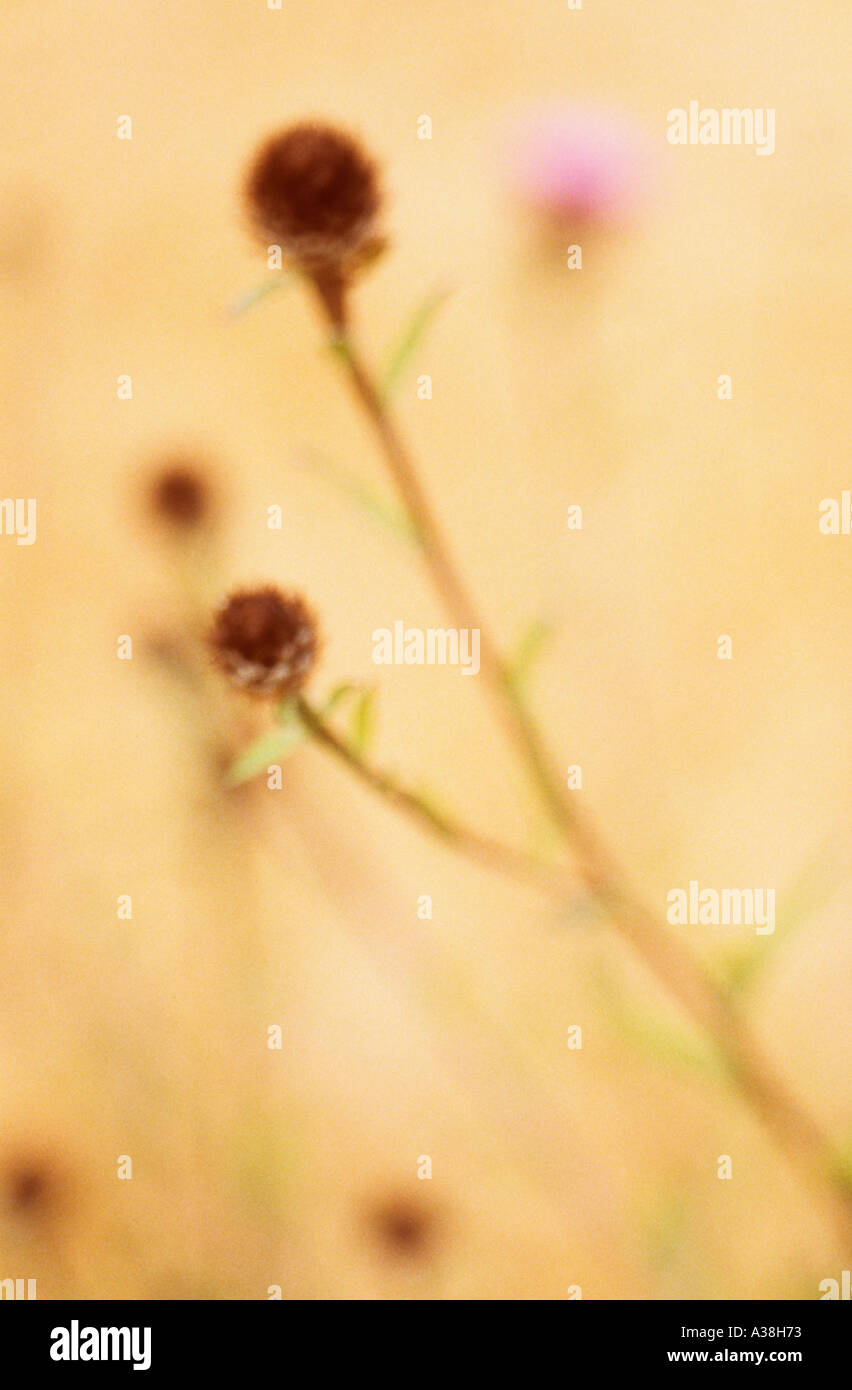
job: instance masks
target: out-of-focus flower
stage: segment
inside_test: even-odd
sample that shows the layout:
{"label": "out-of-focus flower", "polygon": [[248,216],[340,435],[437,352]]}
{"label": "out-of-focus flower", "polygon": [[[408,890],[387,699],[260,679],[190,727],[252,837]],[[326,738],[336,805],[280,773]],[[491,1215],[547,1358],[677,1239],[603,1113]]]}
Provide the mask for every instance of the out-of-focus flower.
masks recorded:
{"label": "out-of-focus flower", "polygon": [[618,226],[630,219],[650,196],[654,181],[654,165],[649,144],[638,124],[607,108],[552,105],[533,108],[517,119],[510,132],[507,171],[509,187],[520,200],[554,223]]}

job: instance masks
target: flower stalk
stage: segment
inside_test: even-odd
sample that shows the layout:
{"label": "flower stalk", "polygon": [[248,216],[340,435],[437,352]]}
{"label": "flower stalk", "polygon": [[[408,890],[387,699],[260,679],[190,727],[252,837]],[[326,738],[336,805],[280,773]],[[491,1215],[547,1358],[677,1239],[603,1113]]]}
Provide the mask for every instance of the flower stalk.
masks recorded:
{"label": "flower stalk", "polygon": [[295,700],[298,716],[316,742],[343,764],[361,781],[427,830],[449,843],[454,849],[491,870],[560,898],[566,898],[572,889],[566,872],[548,865],[523,852],[479,833],[435,806],[427,796],[400,783],[391,773],[375,767],[338,734],[303,694]]}
{"label": "flower stalk", "polygon": [[836,1227],[847,1244],[852,1235],[852,1188],[846,1175],[838,1169],[833,1147],[816,1122],[777,1076],[724,989],[635,897],[618,865],[594,829],[572,803],[538,729],[512,679],[506,665],[458,571],[412,457],[353,338],[344,301],[341,314],[327,317],[354,393],[375,432],[394,483],[419,536],[425,565],[452,621],[462,628],[479,628],[481,669],[497,702],[506,729],[568,850],[576,857],[578,876],[616,929],[697,1026],[710,1036],[733,1084],[775,1142],[816,1189],[826,1194]]}
{"label": "flower stalk", "polygon": [[[356,399],[375,434],[407,515],[411,518],[431,580],[450,617],[461,629],[479,629],[481,669],[512,745],[543,800],[586,889],[621,935],[686,1013],[712,1039],[734,1085],[781,1149],[827,1198],[846,1241],[852,1234],[852,1185],[836,1166],[831,1144],[811,1116],[774,1073],[725,990],[635,896],[614,856],[569,795],[558,767],[460,573],[412,456],[352,333],[348,294],[359,272],[383,243],[376,226],[382,202],[374,164],[355,140],[333,127],[306,123],[275,135],[261,150],[252,167],[245,192],[256,231],[279,240],[293,265],[311,285]],[[446,819],[415,793],[404,789],[341,740],[299,692],[297,710],[316,740],[374,789],[424,825],[483,861],[525,872],[533,862]],[[558,871],[550,889],[562,900],[566,890]]]}

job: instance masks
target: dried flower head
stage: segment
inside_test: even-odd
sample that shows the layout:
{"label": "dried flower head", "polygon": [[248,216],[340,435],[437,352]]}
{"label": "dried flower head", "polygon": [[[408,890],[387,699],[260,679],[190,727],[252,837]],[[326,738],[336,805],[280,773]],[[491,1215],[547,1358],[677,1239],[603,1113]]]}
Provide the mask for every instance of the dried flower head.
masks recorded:
{"label": "dried flower head", "polygon": [[257,589],[237,592],[224,603],[216,615],[209,640],[215,662],[235,686],[255,694],[293,695],[303,688],[315,663],[319,645],[317,625],[313,613],[301,597],[294,594],[284,594],[271,585]]}
{"label": "dried flower head", "polygon": [[430,1254],[436,1242],[438,1223],[434,1213],[402,1194],[390,1194],[368,1211],[368,1231],[384,1254],[393,1258],[411,1260],[422,1258]]}
{"label": "dried flower head", "polygon": [[74,1192],[66,1166],[42,1144],[18,1147],[11,1153],[4,1155],[0,1176],[0,1196],[4,1208],[17,1219],[42,1223],[55,1219],[70,1205]]}
{"label": "dried flower head", "polygon": [[246,190],[250,211],[260,233],[277,238],[287,252],[300,262],[333,261],[348,258],[374,236],[381,198],[375,166],[355,139],[347,133],[327,124],[301,123],[288,128],[267,140],[256,156],[249,173]]}
{"label": "dried flower head", "polygon": [[178,459],[167,463],[157,474],[150,485],[150,501],[153,512],[160,519],[177,528],[189,530],[198,526],[209,519],[212,499],[210,487],[201,472],[192,463]]}

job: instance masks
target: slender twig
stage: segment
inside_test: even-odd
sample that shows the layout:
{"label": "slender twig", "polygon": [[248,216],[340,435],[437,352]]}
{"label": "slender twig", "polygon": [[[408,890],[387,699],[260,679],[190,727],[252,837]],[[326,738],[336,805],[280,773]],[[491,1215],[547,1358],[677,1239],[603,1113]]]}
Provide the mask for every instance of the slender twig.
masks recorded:
{"label": "slender twig", "polygon": [[411,518],[436,589],[460,628],[478,629],[480,636],[480,664],[490,688],[497,696],[501,715],[522,757],[532,772],[542,798],[557,825],[583,837],[585,833],[579,826],[576,812],[554,772],[538,731],[517,694],[508,670],[492,637],[453,562],[431,503],[421,485],[414,463],[391,418],[384,400],[363,362],[351,336],[338,328],[337,344],[358,397],[379,438],[406,511]]}
{"label": "slender twig", "polygon": [[417,529],[425,561],[435,587],[453,620],[462,628],[479,629],[481,669],[498,703],[503,721],[568,847],[577,855],[579,873],[616,928],[688,1014],[713,1039],[735,1085],[779,1145],[813,1181],[829,1186],[830,1199],[845,1240],[852,1232],[852,1190],[846,1176],[836,1169],[832,1146],[815,1121],[776,1077],[726,993],[687,950],[657,923],[656,918],[635,899],[613,857],[568,796],[556,766],[513,683],[498,648],[458,572],[429,499],[420,482],[413,459],[355,343],[340,301],[330,303],[320,288],[320,296],[355,393],[375,431],[402,500]]}
{"label": "slender twig", "polygon": [[[653,973],[667,984],[670,992],[691,1019],[711,1035],[734,1083],[741,1087],[767,1128],[813,1177],[815,1157],[824,1177],[832,1177],[825,1163],[831,1146],[809,1115],[788,1095],[780,1081],[771,1074],[742,1020],[724,992],[697,965],[693,957],[636,902],[621,901],[602,886],[594,896]],[[298,715],[316,741],[344,764],[356,777],[427,830],[477,862],[569,904],[577,904],[577,889],[566,880],[565,874],[491,838],[483,836],[435,808],[417,792],[404,787],[391,773],[373,766],[339,736],[303,696],[297,700]],[[848,1188],[842,1183],[843,1211],[838,1207],[838,1219],[846,1229]]]}
{"label": "slender twig", "polygon": [[[303,695],[297,698],[298,715],[315,740],[344,764],[362,781],[429,831],[437,835],[453,848],[489,868],[548,895],[566,898],[572,895],[572,884],[565,870],[541,862],[533,857],[480,833],[435,807],[428,798],[415,790],[404,786],[392,773],[375,767],[338,735],[318,710],[313,707]],[[575,900],[583,886],[575,883],[573,890]]]}

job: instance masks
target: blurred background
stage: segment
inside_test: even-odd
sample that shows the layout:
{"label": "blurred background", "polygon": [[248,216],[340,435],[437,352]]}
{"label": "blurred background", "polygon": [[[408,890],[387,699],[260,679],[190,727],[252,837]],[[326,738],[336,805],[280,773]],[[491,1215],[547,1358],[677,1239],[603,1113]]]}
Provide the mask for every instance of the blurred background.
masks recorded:
{"label": "blurred background", "polygon": [[[469,865],[377,801],[312,746],[283,763],[283,787],[223,788],[223,770],[262,726],[263,714],[208,675],[200,640],[213,608],[233,585],[262,581],[300,589],[317,608],[326,642],[315,691],[347,679],[378,685],[375,756],[492,835],[542,849],[544,828],[480,684],[452,668],[373,667],[372,630],[445,621],[415,554],[334,482],[343,471],[390,498],[381,460],[303,288],[294,283],[236,315],[228,307],[268,275],[239,203],[246,162],[264,134],[308,114],[357,130],[384,168],[390,249],[357,290],[358,333],[377,368],[424,296],[449,290],[397,388],[394,406],[469,583],[507,649],[536,620],[552,630],[531,677],[531,703],[563,767],[582,766],[582,801],[662,921],[671,887],[775,885],[777,932],[681,927],[691,947],[733,989],[776,1066],[841,1148],[852,1139],[849,1087],[849,539],[818,533],[818,502],[848,487],[848,100],[837,54],[849,48],[849,12],[836,0],[789,8],[762,2],[508,0],[284,0],[186,0],[181,5],[7,0],[2,18],[0,281],[2,285],[3,497],[38,499],[37,543],[0,536],[0,658],[5,673],[0,800],[0,1277],[37,1278],[39,1298],[268,1298],[494,1299],[583,1298],[809,1298],[846,1263],[817,1193],[803,1186],[723,1079],[711,1052],[608,926]],[[614,215],[531,209],[505,174],[510,127],[540,103],[579,103],[621,123],[649,153],[648,175]],[[667,145],[667,111],[700,103],[777,110],[776,153]],[[151,510],[150,481],[173,459],[189,460],[210,487],[210,523],[182,534]],[[733,660],[717,660],[718,635],[731,635]]]}

